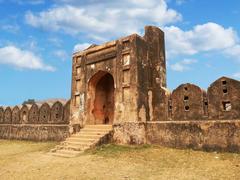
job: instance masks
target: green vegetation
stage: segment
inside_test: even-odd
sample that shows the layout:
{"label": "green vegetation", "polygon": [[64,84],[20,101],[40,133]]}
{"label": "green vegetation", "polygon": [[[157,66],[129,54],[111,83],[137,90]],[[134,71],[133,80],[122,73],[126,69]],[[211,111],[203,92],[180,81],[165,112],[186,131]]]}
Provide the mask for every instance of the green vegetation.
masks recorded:
{"label": "green vegetation", "polygon": [[0,140],[0,180],[11,179],[67,179],[102,179],[106,180],[110,179],[124,179],[154,179],[158,180],[161,179],[207,179],[239,179],[240,175],[240,154],[232,153],[212,153],[198,151],[173,149],[156,146],[145,145],[141,146],[129,146],[105,145],[101,146],[82,154],[75,158],[63,158],[51,156],[46,153],[57,143],[49,142],[43,142],[39,143],[24,141],[6,141]]}
{"label": "green vegetation", "polygon": [[121,155],[123,153],[135,153],[146,150],[154,146],[148,145],[132,146],[122,145],[106,144],[108,145],[103,145],[95,148],[95,149],[88,150],[86,153],[89,154],[94,154],[106,157],[110,157],[118,155]]}

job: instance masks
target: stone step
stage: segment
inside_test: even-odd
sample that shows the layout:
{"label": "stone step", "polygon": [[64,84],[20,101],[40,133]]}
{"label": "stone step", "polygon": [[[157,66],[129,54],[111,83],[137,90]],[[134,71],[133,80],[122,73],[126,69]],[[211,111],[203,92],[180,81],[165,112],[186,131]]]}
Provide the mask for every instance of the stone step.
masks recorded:
{"label": "stone step", "polygon": [[55,152],[62,149],[68,150],[81,151],[82,147],[80,146],[66,145],[59,145],[53,150],[56,150],[51,152]]}
{"label": "stone step", "polygon": [[108,130],[108,132],[104,132],[92,131],[82,131],[76,134],[71,135],[71,137],[77,137],[83,135],[95,135],[102,136],[109,132]]}
{"label": "stone step", "polygon": [[65,140],[68,142],[70,142],[68,141],[73,142],[73,141],[76,142],[94,142],[98,140],[100,138],[91,138],[77,137],[70,137]]}
{"label": "stone step", "polygon": [[87,125],[82,129],[86,128],[91,129],[104,129],[108,130],[112,129],[112,126],[108,126],[94,125]]}
{"label": "stone step", "polygon": [[110,125],[87,125],[77,133],[73,135],[68,138],[63,142],[62,142],[53,149],[52,148],[51,154],[55,156],[68,157],[74,157],[88,149],[89,149],[101,143],[101,139],[111,132],[112,130],[112,126]]}
{"label": "stone step", "polygon": [[62,146],[61,149],[69,150],[78,151],[83,151],[89,148],[89,145],[82,146],[76,145],[67,144],[67,145]]}
{"label": "stone step", "polygon": [[81,132],[96,132],[103,133],[107,133],[111,131],[111,129],[107,130],[108,129],[100,129],[88,128],[84,128],[79,131]]}
{"label": "stone step", "polygon": [[66,141],[69,140],[77,140],[81,141],[83,138],[83,140],[86,139],[92,139],[97,140],[103,136],[100,135],[83,135],[79,136],[72,136],[66,139]]}
{"label": "stone step", "polygon": [[112,125],[110,124],[87,124],[83,127],[112,127]]}
{"label": "stone step", "polygon": [[61,150],[57,150],[56,153],[58,153],[70,155],[77,155],[81,153],[81,151],[77,151],[64,149],[59,149]]}
{"label": "stone step", "polygon": [[76,137],[89,138],[99,138],[105,135],[105,133],[82,133],[80,134],[81,133],[74,135],[70,136],[72,137]]}
{"label": "stone step", "polygon": [[89,142],[91,143],[87,142],[79,142],[75,141],[77,142],[72,141],[74,142],[70,141],[63,141],[65,142],[61,142],[61,145],[74,145],[82,147],[89,146],[93,144],[94,143]]}
{"label": "stone step", "polygon": [[54,152],[50,153],[50,155],[60,157],[69,158],[76,157],[76,155],[68,154],[64,154],[57,152]]}

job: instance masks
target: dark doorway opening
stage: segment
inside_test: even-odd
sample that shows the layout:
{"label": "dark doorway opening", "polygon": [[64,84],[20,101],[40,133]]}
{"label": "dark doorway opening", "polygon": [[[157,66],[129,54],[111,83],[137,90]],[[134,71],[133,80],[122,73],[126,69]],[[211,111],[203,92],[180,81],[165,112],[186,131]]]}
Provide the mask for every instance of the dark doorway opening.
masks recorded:
{"label": "dark doorway opening", "polygon": [[93,121],[94,124],[111,124],[113,123],[114,115],[114,80],[111,74],[104,72],[101,71],[93,76],[90,83],[91,88],[89,90],[89,94],[93,96],[91,97],[90,98],[92,103],[91,112],[93,116],[94,120]]}

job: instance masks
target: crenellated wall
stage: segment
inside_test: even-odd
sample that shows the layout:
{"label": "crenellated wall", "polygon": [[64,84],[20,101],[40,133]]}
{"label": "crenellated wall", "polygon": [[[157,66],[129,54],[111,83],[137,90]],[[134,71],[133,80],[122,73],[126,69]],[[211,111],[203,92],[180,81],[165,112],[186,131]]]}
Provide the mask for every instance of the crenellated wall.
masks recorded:
{"label": "crenellated wall", "polygon": [[169,98],[168,105],[168,121],[162,121],[160,116],[158,122],[150,121],[145,124],[145,142],[141,141],[142,143],[159,144],[163,146],[182,148],[191,148],[195,149],[228,151],[233,152],[240,152],[240,81],[225,77],[221,77],[213,83],[210,86],[207,91],[203,90],[199,87],[195,85],[187,83],[188,84],[183,84],[178,87],[167,97]]}
{"label": "crenellated wall", "polygon": [[[144,122],[136,123],[114,124],[114,132],[113,139],[116,143],[125,144],[141,144],[145,143],[154,144],[158,144],[164,146],[182,148],[188,148],[218,151],[240,152],[240,81],[225,77],[221,77],[209,86],[207,92],[196,85],[188,83],[180,85],[171,93],[166,89],[162,88],[159,89],[162,104],[160,104],[158,109],[162,114],[159,118]],[[149,108],[150,116],[156,109]],[[149,101],[150,107],[153,102]]]}
{"label": "crenellated wall", "polygon": [[24,103],[24,105],[12,107],[0,107],[0,138],[15,139],[42,140],[63,140],[71,133],[77,132],[86,124],[113,124],[114,132],[113,138],[116,143],[133,143],[137,144],[146,143],[155,143],[167,146],[176,147],[192,147],[198,149],[217,148],[229,151],[240,151],[240,81],[235,80],[225,77],[220,78],[210,85],[206,91],[195,85],[189,83],[181,85],[171,92],[167,89],[166,80],[166,64],[165,55],[164,32],[157,27],[151,26],[145,26],[145,35],[142,37],[136,34],[125,37],[100,45],[93,45],[82,51],[73,54],[72,75],[72,85],[71,102],[53,101],[34,103]]}
{"label": "crenellated wall", "polygon": [[208,107],[209,119],[240,119],[240,82],[236,80],[224,77],[223,77],[213,82],[208,89],[207,98],[208,96]]}
{"label": "crenellated wall", "polygon": [[199,87],[195,85],[187,83],[188,84],[183,84],[178,87],[170,94],[169,98],[168,109],[169,109],[168,114],[168,120],[172,120],[176,121],[185,120],[229,120],[240,119],[240,81],[225,77],[221,77],[213,83],[210,86],[207,91],[203,90]]}
{"label": "crenellated wall", "polygon": [[[236,139],[240,138],[239,130],[240,114],[240,82],[226,77],[223,77],[214,82],[206,91],[195,85],[187,83],[181,85],[171,92],[167,89],[166,76],[165,39],[163,31],[157,27],[151,26],[145,26],[145,36],[140,36],[135,34],[99,45],[92,45],[86,49],[73,54],[72,67],[71,120],[71,132],[77,132],[86,124],[113,124],[114,132],[113,138],[116,143],[132,143],[139,144],[148,142],[169,145],[173,147],[181,147],[192,146],[197,148],[208,147],[218,147],[221,149],[227,149],[234,148],[240,151],[240,143]],[[46,106],[40,112],[40,116],[42,120],[48,122],[49,117],[43,114],[50,108]],[[224,148],[221,143],[221,139],[226,142]],[[194,142],[188,142],[183,139],[186,139]]]}
{"label": "crenellated wall", "polygon": [[170,97],[171,105],[171,107],[169,107],[170,111],[170,116],[172,120],[195,120],[204,119],[204,111],[203,104],[204,94],[202,89],[195,85],[187,83],[188,84],[183,84],[181,85],[173,91]]}
{"label": "crenellated wall", "polygon": [[0,138],[11,139],[16,139],[35,140],[39,141],[46,140],[62,140],[69,136],[69,123],[70,105],[70,101],[56,101],[54,102],[44,102],[31,104],[27,104],[11,107],[0,107]]}

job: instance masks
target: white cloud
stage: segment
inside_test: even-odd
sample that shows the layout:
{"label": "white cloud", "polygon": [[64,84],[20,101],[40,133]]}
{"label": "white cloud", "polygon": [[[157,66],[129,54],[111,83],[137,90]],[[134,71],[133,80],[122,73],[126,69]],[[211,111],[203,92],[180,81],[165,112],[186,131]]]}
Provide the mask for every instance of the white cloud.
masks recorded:
{"label": "white cloud", "polygon": [[226,49],[224,52],[226,55],[236,58],[236,60],[240,61],[238,60],[240,60],[240,44],[237,44],[231,47]]}
{"label": "white cloud", "polygon": [[60,38],[54,37],[50,37],[48,40],[50,43],[57,47],[61,47],[63,43],[63,42]]}
{"label": "white cloud", "polygon": [[0,48],[0,64],[5,64],[13,66],[20,69],[28,69],[37,70],[54,71],[55,69],[54,67],[44,64],[42,60],[37,56],[31,52],[30,51],[22,50],[14,46],[7,46]]}
{"label": "white cloud", "polygon": [[197,63],[197,60],[193,59],[185,59],[181,61],[174,64],[169,65],[171,70],[181,72],[191,69],[190,66],[192,64]]}
{"label": "white cloud", "polygon": [[234,74],[233,73],[233,77],[239,79],[240,79],[240,72],[238,72]]}
{"label": "white cloud", "polygon": [[80,44],[76,44],[74,47],[73,52],[81,51],[89,47],[91,44],[87,43],[84,43]]}
{"label": "white cloud", "polygon": [[28,4],[35,5],[44,4],[45,2],[45,0],[11,0],[12,2],[17,3],[21,5]]}
{"label": "white cloud", "polygon": [[166,27],[164,28],[166,36],[166,40],[167,50],[170,55],[180,55],[178,54],[192,55],[201,52],[213,51],[218,50],[223,50],[227,48],[229,48],[233,46],[237,43],[238,39],[236,32],[230,27],[228,28],[224,28],[224,27],[220,25],[215,23],[210,22],[205,24],[200,25],[196,25],[192,30],[186,31],[174,26]]}
{"label": "white cloud", "polygon": [[53,51],[53,55],[59,59],[63,61],[64,61],[69,57],[66,51],[64,50],[55,50],[57,51]]}
{"label": "white cloud", "polygon": [[179,5],[181,5],[187,1],[185,0],[176,0],[176,4]]}
{"label": "white cloud", "polygon": [[17,33],[20,29],[21,28],[17,25],[5,24],[6,25],[1,25],[0,28],[1,29],[5,31],[13,33]]}
{"label": "white cloud", "polygon": [[[122,36],[141,31],[146,24],[152,24],[156,26],[163,27],[166,37],[166,43],[167,57],[182,55],[193,55],[199,53],[204,53],[208,52],[219,51],[225,55],[233,57],[239,56],[239,44],[237,34],[232,27],[224,27],[216,23],[210,22],[194,26],[191,30],[183,30],[175,26],[168,26],[166,25],[180,21],[182,18],[181,14],[175,10],[171,9],[167,6],[167,0],[122,0],[124,1],[91,0],[87,2],[76,0],[55,0],[56,4],[49,9],[37,13],[29,11],[25,15],[25,19],[28,24],[36,28],[44,29],[47,31],[62,31],[69,34],[79,36],[79,35],[88,39],[93,39],[98,42],[104,42],[117,37],[118,36]],[[87,46],[83,44],[74,47],[74,53],[79,46],[80,51],[89,45],[87,42]],[[186,0],[176,0],[177,3],[182,3]]]}
{"label": "white cloud", "polygon": [[82,5],[71,5],[77,3],[77,1],[71,0],[61,0],[67,3],[71,4],[61,4],[53,7],[45,11],[39,12],[40,13],[27,12],[25,16],[26,22],[30,25],[37,28],[42,28],[46,30],[59,31],[63,31],[66,33],[74,35],[79,34],[93,34],[99,37],[104,36],[110,38],[116,35],[123,35],[130,34],[134,32],[138,32],[142,29],[146,22],[159,26],[162,26],[167,24],[176,22],[181,20],[181,14],[174,10],[168,8],[166,2],[163,0],[141,0],[141,2],[136,0],[110,1],[91,1],[97,3],[79,3]]}

